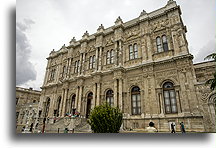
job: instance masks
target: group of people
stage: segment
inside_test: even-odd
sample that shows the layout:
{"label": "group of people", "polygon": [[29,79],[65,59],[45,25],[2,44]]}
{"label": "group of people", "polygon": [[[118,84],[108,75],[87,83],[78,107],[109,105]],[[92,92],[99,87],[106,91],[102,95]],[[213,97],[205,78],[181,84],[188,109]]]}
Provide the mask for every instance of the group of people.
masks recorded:
{"label": "group of people", "polygon": [[[153,122],[150,122],[148,127],[146,128],[147,132],[151,133],[158,132],[157,128],[155,127]],[[184,124],[182,121],[180,124],[180,128],[182,133],[186,133],[185,129]],[[171,124],[171,133],[176,133],[175,128],[175,126],[172,122]]]}

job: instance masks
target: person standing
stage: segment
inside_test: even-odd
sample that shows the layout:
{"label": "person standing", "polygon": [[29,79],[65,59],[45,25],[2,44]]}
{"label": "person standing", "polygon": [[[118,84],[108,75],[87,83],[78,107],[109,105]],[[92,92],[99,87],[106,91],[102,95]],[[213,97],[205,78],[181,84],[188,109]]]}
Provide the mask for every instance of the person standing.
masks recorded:
{"label": "person standing", "polygon": [[155,128],[155,127],[153,122],[150,122],[148,128],[147,126],[146,131],[149,133],[154,133],[159,131]]}
{"label": "person standing", "polygon": [[182,133],[186,133],[185,129],[184,124],[182,121],[180,124],[180,128]]}
{"label": "person standing", "polygon": [[175,133],[175,126],[172,122],[171,125],[171,133]]}

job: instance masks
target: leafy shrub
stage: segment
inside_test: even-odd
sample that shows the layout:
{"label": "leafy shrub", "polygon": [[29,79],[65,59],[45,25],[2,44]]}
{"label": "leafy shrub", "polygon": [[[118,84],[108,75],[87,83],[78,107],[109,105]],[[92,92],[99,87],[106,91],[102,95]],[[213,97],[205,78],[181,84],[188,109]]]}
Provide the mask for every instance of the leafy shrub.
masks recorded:
{"label": "leafy shrub", "polygon": [[118,108],[109,106],[110,105],[105,104],[103,105],[97,106],[91,111],[88,122],[90,124],[91,128],[94,133],[118,133],[120,129],[122,122],[122,120],[123,116],[121,112]]}

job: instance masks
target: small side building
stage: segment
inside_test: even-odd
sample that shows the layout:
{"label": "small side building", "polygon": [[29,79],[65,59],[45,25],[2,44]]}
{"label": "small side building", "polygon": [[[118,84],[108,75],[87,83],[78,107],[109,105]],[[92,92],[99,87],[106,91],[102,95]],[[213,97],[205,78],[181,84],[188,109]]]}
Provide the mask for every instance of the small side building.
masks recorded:
{"label": "small side building", "polygon": [[27,89],[27,88],[16,87],[16,133],[27,132],[32,132],[35,122],[37,112],[38,108],[39,100],[40,102],[41,91],[35,90],[32,88]]}

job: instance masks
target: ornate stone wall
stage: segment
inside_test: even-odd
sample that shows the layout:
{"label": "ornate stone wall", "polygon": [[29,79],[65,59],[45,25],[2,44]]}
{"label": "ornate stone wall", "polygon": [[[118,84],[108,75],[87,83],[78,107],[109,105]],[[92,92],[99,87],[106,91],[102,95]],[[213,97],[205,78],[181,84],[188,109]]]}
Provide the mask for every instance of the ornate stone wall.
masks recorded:
{"label": "ornate stone wall", "polygon": [[[40,99],[41,92],[36,90],[34,90],[31,88],[28,89],[24,88],[16,87],[16,132],[19,133],[24,132],[23,130],[29,131],[32,125],[33,128],[35,125],[35,120],[37,116],[38,110],[38,106]],[[32,130],[33,132],[33,129]]]}
{"label": "ornate stone wall", "polygon": [[[177,130],[179,131],[179,123],[184,122],[187,131],[203,132],[208,130],[213,131],[206,124],[209,120],[200,108],[200,98],[206,91],[199,89],[199,85],[196,78],[198,73],[194,67],[192,60],[193,56],[189,53],[187,41],[185,35],[187,30],[182,21],[180,8],[175,1],[169,0],[167,4],[162,8],[149,13],[141,12],[140,16],[130,21],[124,23],[120,17],[116,18],[115,25],[105,29],[101,24],[95,33],[91,35],[86,31],[82,37],[82,39],[77,41],[74,37],[68,46],[63,45],[61,49],[57,51],[52,51],[47,59],[48,61],[44,83],[42,87],[42,93],[38,110],[43,113],[38,117],[40,125],[38,128],[43,129],[46,123],[47,128],[54,127],[56,118],[64,118],[66,114],[72,114],[71,109],[76,109],[80,114],[82,118],[87,117],[88,109],[101,104],[107,101],[106,94],[108,90],[113,90],[113,105],[120,108],[124,115],[123,129],[144,130],[150,121],[155,122],[157,128],[163,132],[169,132],[171,122],[175,122]],[[165,92],[164,85],[168,82],[172,84],[172,90],[175,98],[174,102],[175,112],[168,113],[167,105],[165,102]],[[134,106],[132,97],[133,93],[132,90],[135,86],[139,88],[138,99],[135,110],[139,113],[134,114]],[[88,96],[91,92],[93,95],[89,101]],[[61,101],[57,102],[59,97],[61,97]],[[75,96],[75,100],[72,100],[72,96]],[[54,112],[59,111],[58,115]],[[212,113],[212,106],[210,110]]]}

